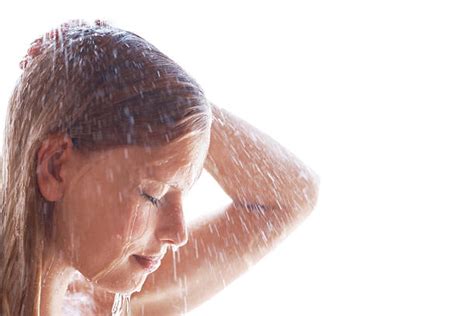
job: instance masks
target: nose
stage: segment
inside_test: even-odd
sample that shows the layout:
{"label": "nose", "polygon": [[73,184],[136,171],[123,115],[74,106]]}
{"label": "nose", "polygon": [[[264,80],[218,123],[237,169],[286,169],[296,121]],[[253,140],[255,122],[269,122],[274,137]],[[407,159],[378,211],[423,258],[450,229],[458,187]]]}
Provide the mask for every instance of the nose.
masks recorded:
{"label": "nose", "polygon": [[163,243],[169,244],[175,247],[180,247],[187,243],[188,237],[183,211],[181,194],[179,193],[166,199],[159,211],[155,233],[155,238]]}

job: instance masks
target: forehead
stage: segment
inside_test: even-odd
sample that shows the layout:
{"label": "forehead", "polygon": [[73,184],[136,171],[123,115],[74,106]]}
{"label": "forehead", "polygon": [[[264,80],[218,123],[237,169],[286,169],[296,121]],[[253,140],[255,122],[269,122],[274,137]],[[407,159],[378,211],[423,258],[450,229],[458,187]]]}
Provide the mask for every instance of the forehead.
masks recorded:
{"label": "forehead", "polygon": [[106,154],[108,157],[107,162],[116,165],[115,170],[128,173],[128,177],[140,183],[144,182],[149,183],[154,181],[165,183],[185,191],[190,187],[201,172],[207,153],[209,143],[209,139],[203,135],[198,135],[174,141],[162,147],[151,147],[147,148],[138,146],[127,146],[119,148],[115,148]]}

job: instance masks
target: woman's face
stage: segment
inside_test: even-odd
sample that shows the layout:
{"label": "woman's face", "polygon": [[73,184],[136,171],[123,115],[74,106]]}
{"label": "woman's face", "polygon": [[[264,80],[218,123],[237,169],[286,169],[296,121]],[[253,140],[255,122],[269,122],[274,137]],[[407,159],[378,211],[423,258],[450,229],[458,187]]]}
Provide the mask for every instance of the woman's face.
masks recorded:
{"label": "woman's face", "polygon": [[209,133],[173,142],[163,147],[147,149],[136,146],[128,146],[94,154],[85,158],[74,153],[69,163],[65,165],[67,177],[63,198],[55,204],[56,245],[64,254],[68,264],[80,271],[85,277],[112,292],[129,293],[140,290],[147,275],[158,268],[160,260],[170,246],[178,247],[187,242],[187,236],[182,207],[182,197],[191,187],[201,173],[209,144]]}

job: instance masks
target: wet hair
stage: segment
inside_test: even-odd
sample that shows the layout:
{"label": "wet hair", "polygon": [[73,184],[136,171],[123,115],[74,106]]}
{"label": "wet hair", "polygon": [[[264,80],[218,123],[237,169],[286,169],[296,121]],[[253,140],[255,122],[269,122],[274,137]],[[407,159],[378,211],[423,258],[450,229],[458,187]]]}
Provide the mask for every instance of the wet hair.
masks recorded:
{"label": "wet hair", "polygon": [[42,255],[48,233],[51,229],[53,203],[44,199],[39,190],[36,177],[37,153],[42,142],[50,135],[63,134],[71,137],[75,150],[84,154],[124,146],[156,147],[209,130],[211,122],[211,111],[202,89],[194,79],[172,60],[147,41],[134,33],[117,28],[101,21],[90,23],[80,20],[72,20],[49,32],[33,42],[31,47],[20,65],[23,71],[9,100],[5,129],[2,168],[0,246],[0,315],[31,315],[39,303],[41,285]]}

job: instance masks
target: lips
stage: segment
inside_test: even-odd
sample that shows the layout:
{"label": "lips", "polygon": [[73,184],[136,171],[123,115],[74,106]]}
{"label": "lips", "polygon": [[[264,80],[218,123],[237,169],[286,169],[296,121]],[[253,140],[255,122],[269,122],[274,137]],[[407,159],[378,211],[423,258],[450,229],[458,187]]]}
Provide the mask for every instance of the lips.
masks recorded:
{"label": "lips", "polygon": [[153,272],[154,271],[160,266],[161,262],[161,257],[159,256],[153,257],[145,256],[133,255],[134,258],[137,262],[142,267],[149,272]]}

